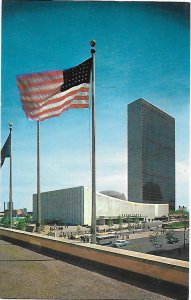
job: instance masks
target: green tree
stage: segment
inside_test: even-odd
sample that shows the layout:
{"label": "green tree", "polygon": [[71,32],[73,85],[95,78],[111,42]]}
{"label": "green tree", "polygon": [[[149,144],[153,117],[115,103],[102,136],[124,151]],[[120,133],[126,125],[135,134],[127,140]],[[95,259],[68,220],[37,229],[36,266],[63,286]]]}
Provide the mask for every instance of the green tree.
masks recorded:
{"label": "green tree", "polygon": [[128,226],[127,224],[128,230],[130,230],[132,228],[131,223],[131,219],[129,215],[128,214],[127,221]]}
{"label": "green tree", "polygon": [[143,221],[142,224],[142,229],[145,230],[146,228],[146,221]]}
{"label": "green tree", "polygon": [[31,223],[32,217],[30,215],[26,215],[25,220],[26,223],[29,224]]}
{"label": "green tree", "polygon": [[109,229],[113,226],[113,222],[111,218],[112,217],[109,217],[108,222],[107,221],[109,228]]}
{"label": "green tree", "polygon": [[121,224],[119,224],[119,228],[118,228],[121,232],[123,229],[123,225]]}
{"label": "green tree", "polygon": [[80,225],[78,225],[76,230],[79,235],[81,231]]}
{"label": "green tree", "polygon": [[122,230],[123,228],[122,223],[123,225],[123,220],[120,214],[117,218],[117,224],[119,224],[119,230]]}
{"label": "green tree", "polygon": [[161,246],[158,236],[158,232],[154,232],[149,235],[149,240],[154,248],[156,252],[156,250],[160,247],[161,247]]}
{"label": "green tree", "polygon": [[4,228],[8,228],[10,225],[10,220],[9,216],[4,216],[3,218],[2,216],[0,223],[1,221],[1,226],[6,227]]}
{"label": "green tree", "polygon": [[117,218],[117,224],[122,224],[123,222],[122,216],[120,214]]}
{"label": "green tree", "polygon": [[139,218],[137,217],[136,216],[134,220],[135,228],[138,228],[139,224]]}
{"label": "green tree", "polygon": [[18,219],[17,223],[15,225],[15,229],[20,230],[26,230],[26,226],[27,226],[25,219]]}

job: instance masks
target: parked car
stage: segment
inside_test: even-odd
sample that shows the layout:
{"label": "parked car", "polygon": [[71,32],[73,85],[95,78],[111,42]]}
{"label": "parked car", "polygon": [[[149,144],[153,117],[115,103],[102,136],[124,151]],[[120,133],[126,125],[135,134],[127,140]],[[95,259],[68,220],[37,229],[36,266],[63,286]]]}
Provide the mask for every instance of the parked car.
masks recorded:
{"label": "parked car", "polygon": [[150,227],[149,229],[150,231],[154,231],[157,230],[157,227]]}
{"label": "parked car", "polygon": [[121,240],[117,240],[116,242],[111,245],[114,247],[119,248],[125,246],[129,244],[129,241]]}

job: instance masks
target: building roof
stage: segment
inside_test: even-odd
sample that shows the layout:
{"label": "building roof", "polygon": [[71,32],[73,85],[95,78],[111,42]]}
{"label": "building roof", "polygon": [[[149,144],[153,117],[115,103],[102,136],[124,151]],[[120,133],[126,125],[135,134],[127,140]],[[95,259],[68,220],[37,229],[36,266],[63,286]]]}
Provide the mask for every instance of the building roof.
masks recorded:
{"label": "building roof", "polygon": [[123,200],[127,200],[124,194],[116,191],[107,190],[105,191],[101,191],[100,193],[111,197]]}
{"label": "building roof", "polygon": [[128,104],[128,106],[135,103],[136,102],[140,102],[144,105],[148,107],[154,111],[156,111],[162,115],[166,117],[174,120],[175,122],[175,118],[165,111],[159,108],[143,98],[140,98]]}

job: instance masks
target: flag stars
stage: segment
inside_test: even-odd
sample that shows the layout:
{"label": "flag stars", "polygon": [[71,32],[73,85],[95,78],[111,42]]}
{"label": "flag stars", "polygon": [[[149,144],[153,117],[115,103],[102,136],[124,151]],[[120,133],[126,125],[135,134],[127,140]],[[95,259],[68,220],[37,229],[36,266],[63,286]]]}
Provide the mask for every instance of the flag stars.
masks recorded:
{"label": "flag stars", "polygon": [[90,81],[90,74],[92,62],[92,59],[88,59],[88,60],[78,66],[75,67],[70,69],[63,72],[64,80],[64,84],[62,84],[61,88],[61,92],[66,90],[71,87],[78,85],[81,83],[89,83]]}

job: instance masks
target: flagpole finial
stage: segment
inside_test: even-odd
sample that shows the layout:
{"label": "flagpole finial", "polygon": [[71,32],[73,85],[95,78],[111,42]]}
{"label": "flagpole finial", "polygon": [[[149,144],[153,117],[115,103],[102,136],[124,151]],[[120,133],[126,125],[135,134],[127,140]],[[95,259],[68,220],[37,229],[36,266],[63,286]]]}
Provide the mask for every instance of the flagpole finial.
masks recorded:
{"label": "flagpole finial", "polygon": [[11,123],[9,123],[9,129],[12,130],[13,124]]}
{"label": "flagpole finial", "polygon": [[91,49],[92,56],[96,51],[93,47],[95,47],[96,43],[96,41],[95,40],[91,40],[90,44],[92,48]]}
{"label": "flagpole finial", "polygon": [[90,45],[92,46],[90,47],[95,47],[96,43],[96,41],[95,40],[91,40]]}

